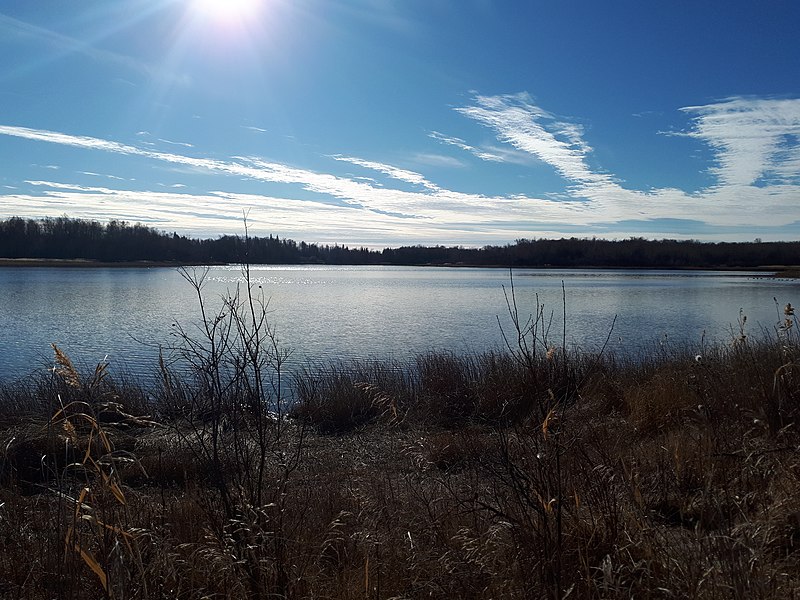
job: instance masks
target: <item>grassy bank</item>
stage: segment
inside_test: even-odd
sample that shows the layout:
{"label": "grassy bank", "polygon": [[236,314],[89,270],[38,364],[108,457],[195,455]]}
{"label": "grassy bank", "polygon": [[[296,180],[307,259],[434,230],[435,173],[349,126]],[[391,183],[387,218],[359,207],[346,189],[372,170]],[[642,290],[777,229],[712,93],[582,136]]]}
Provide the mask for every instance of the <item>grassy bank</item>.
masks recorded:
{"label": "grassy bank", "polygon": [[[507,353],[467,357],[429,353],[412,364],[330,365],[309,368],[288,381],[280,372],[280,353],[267,352],[265,378],[244,376],[198,360],[194,376],[180,378],[164,364],[159,368],[161,385],[149,390],[114,381],[102,365],[93,373],[79,374],[60,352],[53,377],[16,383],[0,389],[0,597],[15,598],[794,598],[800,588],[800,459],[797,420],[800,415],[800,382],[791,328],[759,343],[745,338],[697,357],[664,352],[635,362],[568,353],[561,348],[511,346]],[[298,401],[290,406],[281,402],[289,385]]]}

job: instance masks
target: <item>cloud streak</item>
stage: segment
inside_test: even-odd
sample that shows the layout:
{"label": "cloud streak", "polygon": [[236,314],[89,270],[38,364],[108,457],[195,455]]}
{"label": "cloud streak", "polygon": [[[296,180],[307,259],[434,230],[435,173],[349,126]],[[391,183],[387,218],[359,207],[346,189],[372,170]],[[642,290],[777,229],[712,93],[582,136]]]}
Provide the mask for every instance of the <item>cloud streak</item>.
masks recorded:
{"label": "cloud streak", "polygon": [[432,191],[438,191],[439,187],[427,180],[423,175],[412,171],[402,169],[386,164],[357,158],[338,155],[333,155],[330,157],[337,161],[346,162],[382,173],[393,179],[401,181],[425,188]]}
{"label": "cloud streak", "polygon": [[462,139],[451,136],[447,136],[437,131],[433,131],[428,134],[430,138],[434,139],[442,143],[459,148],[474,155],[482,160],[493,162],[504,162],[503,157],[498,154],[484,151],[468,144]]}
{"label": "cloud streak", "polygon": [[748,186],[763,180],[775,184],[800,184],[800,99],[767,99],[733,98],[726,101],[703,106],[691,106],[680,109],[693,117],[693,130],[681,135],[701,140],[709,145],[716,153],[717,165],[711,169],[721,185]]}
{"label": "cloud streak", "polygon": [[582,138],[582,128],[578,125],[558,120],[554,116],[535,105],[528,94],[495,96],[476,96],[474,105],[465,107],[455,108],[457,112],[486,126],[495,131],[499,140],[552,166],[567,180],[583,185],[608,184],[611,180],[608,175],[595,172],[587,165],[586,159],[592,148]]}

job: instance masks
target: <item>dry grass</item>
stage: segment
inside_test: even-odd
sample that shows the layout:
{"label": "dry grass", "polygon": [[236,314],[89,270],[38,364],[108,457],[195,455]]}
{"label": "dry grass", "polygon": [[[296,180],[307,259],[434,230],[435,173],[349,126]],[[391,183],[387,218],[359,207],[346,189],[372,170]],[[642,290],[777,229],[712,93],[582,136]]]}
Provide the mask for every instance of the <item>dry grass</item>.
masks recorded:
{"label": "dry grass", "polygon": [[[219,436],[239,452],[220,455],[240,487],[228,490],[233,512],[225,506],[215,467],[203,450],[212,432],[174,409],[174,399],[164,392],[150,408],[160,423],[144,418],[143,393],[110,381],[104,369],[82,377],[60,357],[60,372],[51,380],[4,388],[0,410],[0,544],[0,596],[11,598],[534,598],[794,598],[800,591],[800,374],[795,370],[794,346],[783,339],[710,350],[699,360],[678,357],[628,363],[583,358],[570,366],[573,393],[556,395],[565,366],[542,354],[535,374],[503,355],[464,358],[429,354],[412,365],[337,366],[305,371],[298,380],[299,400],[261,466],[244,450],[258,447],[256,429],[237,416]],[[248,502],[246,479],[261,476],[266,482],[261,503]],[[192,383],[182,383],[187,398],[192,396]],[[544,419],[538,403],[551,402]]]}

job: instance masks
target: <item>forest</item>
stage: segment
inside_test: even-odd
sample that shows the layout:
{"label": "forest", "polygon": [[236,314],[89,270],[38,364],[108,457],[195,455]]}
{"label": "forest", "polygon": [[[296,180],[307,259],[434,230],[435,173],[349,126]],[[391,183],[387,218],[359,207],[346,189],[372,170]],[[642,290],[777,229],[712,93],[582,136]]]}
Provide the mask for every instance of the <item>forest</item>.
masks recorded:
{"label": "forest", "polygon": [[800,242],[705,242],[694,240],[650,240],[640,237],[616,240],[578,238],[560,239],[520,239],[502,246],[490,245],[479,248],[456,246],[407,246],[377,250],[364,247],[352,248],[346,246],[300,242],[276,236],[225,235],[212,239],[197,239],[174,233],[163,232],[142,224],[113,220],[106,223],[60,216],[42,219],[9,218],[0,221],[0,259],[77,259],[107,262],[150,261],[203,264],[248,262],[254,264],[425,265],[529,267],[706,268],[748,268],[796,265],[800,251]]}

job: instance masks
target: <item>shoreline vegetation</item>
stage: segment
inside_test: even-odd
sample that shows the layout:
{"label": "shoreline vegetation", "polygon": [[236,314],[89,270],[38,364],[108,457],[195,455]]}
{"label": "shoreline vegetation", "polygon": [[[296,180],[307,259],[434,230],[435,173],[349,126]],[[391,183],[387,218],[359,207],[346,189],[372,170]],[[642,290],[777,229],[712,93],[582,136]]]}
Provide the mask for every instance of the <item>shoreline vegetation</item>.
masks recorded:
{"label": "shoreline vegetation", "polygon": [[588,354],[566,348],[567,319],[553,328],[543,306],[520,307],[512,283],[507,291],[506,351],[469,356],[430,352],[409,363],[335,363],[312,365],[289,376],[284,369],[289,353],[276,342],[264,297],[244,266],[245,283],[213,306],[204,296],[204,271],[182,270],[204,310],[201,323],[175,326],[175,343],[154,368],[153,384],[144,386],[114,375],[106,363],[80,373],[56,346],[53,373],[0,385],[0,596],[20,599],[169,598],[198,599],[380,598],[685,598],[790,599],[800,590],[800,340],[794,307],[786,305],[772,334],[750,337],[743,314],[729,344],[703,348],[701,355],[661,347],[635,360],[604,353]]}
{"label": "shoreline vegetation", "polygon": [[197,239],[161,232],[143,225],[117,221],[106,223],[61,217],[36,220],[14,217],[0,221],[0,266],[129,267],[240,264],[376,265],[529,268],[625,268],[783,271],[782,277],[796,277],[799,271],[800,242],[707,242],[632,238],[614,241],[598,239],[521,239],[507,245],[476,248],[433,246],[408,246],[378,250],[301,242],[270,235],[266,237],[226,235],[213,239]]}

